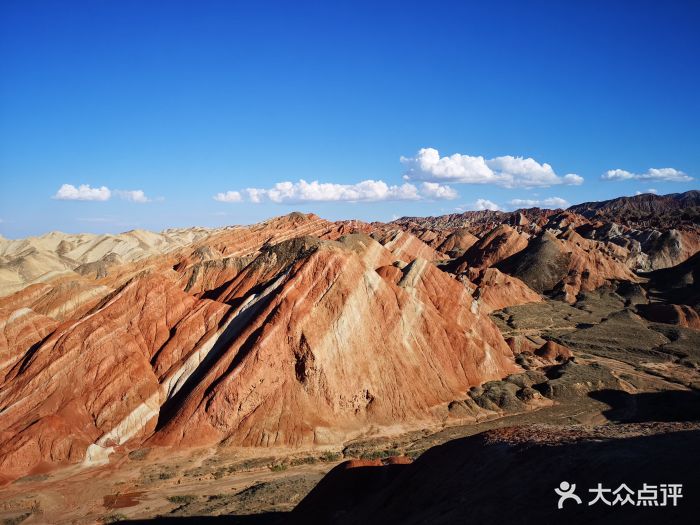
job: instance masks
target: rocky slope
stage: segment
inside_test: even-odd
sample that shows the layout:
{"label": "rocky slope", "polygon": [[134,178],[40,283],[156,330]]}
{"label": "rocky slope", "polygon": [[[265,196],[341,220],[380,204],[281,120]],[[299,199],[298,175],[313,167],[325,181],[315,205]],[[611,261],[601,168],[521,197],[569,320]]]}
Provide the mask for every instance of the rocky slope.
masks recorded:
{"label": "rocky slope", "polygon": [[[686,222],[671,224],[668,230],[635,230],[631,226],[602,220],[600,213],[530,209],[512,213],[478,212],[427,219],[404,219],[388,225],[355,221],[329,222],[311,214],[295,213],[250,226],[97,236],[53,234],[28,240],[0,240],[0,467],[5,480],[71,463],[102,464],[137,447],[195,447],[222,444],[232,447],[320,447],[370,435],[393,435],[454,421],[473,421],[500,413],[496,397],[526,411],[541,401],[498,381],[525,368],[554,365],[569,355],[556,344],[574,344],[564,340],[508,344],[488,314],[519,306],[550,307],[552,298],[575,306],[569,316],[586,307],[587,294],[609,289],[620,312],[598,321],[602,339],[610,325],[625,329],[645,321],[691,331],[700,328],[697,298],[697,230]],[[646,339],[669,347],[683,343],[651,330]],[[466,392],[485,384],[490,385],[477,396]]]}
{"label": "rocky slope", "polygon": [[482,306],[481,310],[485,312],[490,312],[494,310],[499,310],[508,306],[513,306],[523,304],[543,302],[542,296],[529,287],[522,281],[516,278],[503,273],[495,268],[489,268],[479,273],[475,280],[476,292],[474,295],[480,302]]}
{"label": "rocky slope", "polygon": [[664,229],[697,225],[700,212],[700,191],[692,190],[687,192],[664,195],[659,195],[648,193],[630,197],[622,197],[605,201],[583,203],[569,207],[569,211],[591,218],[608,222],[619,223],[639,229],[652,227]]}
{"label": "rocky slope", "polygon": [[483,236],[449,266],[450,270],[456,273],[466,272],[470,267],[482,269],[490,267],[523,250],[528,246],[528,235],[520,232],[509,226],[504,224],[495,228]]}
{"label": "rocky slope", "polygon": [[101,464],[117,451],[147,444],[193,446],[221,443],[250,446],[313,446],[337,443],[365,433],[395,433],[409,428],[429,426],[446,417],[448,404],[485,380],[497,379],[517,370],[510,349],[491,320],[480,312],[467,287],[420,256],[437,257],[436,252],[407,232],[376,232],[379,242],[362,233],[346,233],[366,229],[362,224],[330,223],[313,216],[293,215],[254,226],[216,231],[184,248],[148,258],[116,263],[97,272],[70,271],[1,299],[2,323],[0,406],[0,465],[5,479],[67,463]]}
{"label": "rocky slope", "polygon": [[116,235],[66,234],[59,232],[51,232],[41,236],[17,240],[0,239],[0,295],[4,295],[21,289],[25,286],[34,282],[50,280],[62,274],[70,274],[74,269],[81,273],[93,272],[103,277],[108,267],[119,263],[139,260],[155,255],[167,253],[176,249],[185,247],[210,234],[206,229],[190,228],[156,233],[140,230],[135,230]]}
{"label": "rocky slope", "polygon": [[[506,273],[523,281],[536,292],[560,295],[572,303],[581,291],[589,291],[616,281],[639,282],[637,273],[672,267],[682,263],[700,251],[700,222],[697,205],[699,192],[691,191],[667,196],[645,195],[574,206],[565,211],[532,209],[509,212],[482,211],[423,218],[409,217],[396,220],[388,226],[398,226],[421,237],[438,250],[443,246],[449,259],[440,267],[458,276],[472,277],[475,271],[494,266]],[[477,239],[466,242],[464,248],[456,250],[446,241],[458,234],[463,238],[467,233]],[[659,221],[636,219],[641,217],[660,217]]]}
{"label": "rocky slope", "polygon": [[684,193],[661,196],[649,194],[570,206],[566,211],[531,208],[511,212],[491,211],[472,211],[435,217],[404,217],[390,223],[425,239],[427,243],[437,249],[454,231],[468,232],[483,240],[505,225],[531,237],[549,231],[557,236],[572,228],[582,237],[620,248],[618,256],[633,270],[648,271],[673,266],[682,262],[700,250],[700,192],[692,190]]}

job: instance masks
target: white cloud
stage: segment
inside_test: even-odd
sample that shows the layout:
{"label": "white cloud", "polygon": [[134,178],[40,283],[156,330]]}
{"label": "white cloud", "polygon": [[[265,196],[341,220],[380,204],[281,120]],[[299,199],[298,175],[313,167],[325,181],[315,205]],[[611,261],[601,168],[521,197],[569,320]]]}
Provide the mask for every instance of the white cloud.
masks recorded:
{"label": "white cloud", "polygon": [[102,186],[98,188],[93,188],[88,184],[82,184],[77,187],[71,184],[63,184],[52,198],[59,200],[99,201],[105,201],[110,200],[113,195],[125,200],[140,203],[146,203],[151,201],[142,190],[110,190],[107,186]]}
{"label": "white cloud", "polygon": [[672,168],[651,168],[644,173],[635,173],[620,169],[609,170],[601,176],[601,180],[612,181],[635,180],[645,180],[649,181],[653,180],[671,182],[688,182],[694,179],[682,171]]}
{"label": "white cloud", "polygon": [[417,187],[411,184],[394,185],[390,186],[383,181],[367,180],[354,184],[319,183],[318,181],[307,182],[302,179],[295,183],[289,182],[283,182],[277,183],[270,189],[249,188],[245,190],[252,202],[260,202],[266,200],[277,203],[321,202],[338,201],[347,201],[351,202],[366,201],[399,200],[418,200],[420,197]]}
{"label": "white cloud", "polygon": [[566,200],[562,198],[558,197],[551,197],[542,200],[542,205],[548,207],[560,208],[564,208],[569,207],[570,203]]}
{"label": "white cloud", "polygon": [[625,170],[619,169],[615,169],[613,170],[609,170],[604,174],[601,177],[602,180],[628,180],[633,179],[637,176],[632,173]]}
{"label": "white cloud", "polygon": [[63,184],[52,198],[62,200],[98,201],[105,201],[110,199],[111,195],[111,191],[107,187],[103,186],[99,188],[92,188],[87,184],[82,184],[76,187],[70,184]]}
{"label": "white cloud", "polygon": [[650,194],[658,194],[658,190],[657,190],[653,188],[651,188],[644,190],[640,191],[636,191],[635,195]]}
{"label": "white cloud", "polygon": [[224,193],[221,192],[216,194],[213,199],[220,202],[240,202],[243,200],[240,192],[236,191],[228,191]]}
{"label": "white cloud", "polygon": [[478,211],[490,210],[491,211],[499,211],[500,207],[495,203],[487,199],[480,198],[474,203],[473,208]]}
{"label": "white cloud", "polygon": [[435,199],[445,199],[449,200],[457,198],[458,196],[457,192],[449,186],[433,182],[424,182],[422,185],[422,190],[421,192],[425,197]]}
{"label": "white cloud", "polygon": [[565,208],[569,207],[570,203],[564,199],[559,197],[551,197],[543,199],[512,199],[510,202],[511,205],[519,208],[524,207],[536,207],[534,206],[549,208]]}
{"label": "white cloud", "polygon": [[508,188],[522,187],[526,188],[551,186],[560,184],[579,185],[583,183],[583,178],[575,174],[568,174],[563,177],[558,176],[548,163],[541,164],[531,158],[504,156],[487,159],[481,156],[464,155],[457,153],[450,156],[440,157],[439,151],[433,148],[421,148],[415,157],[401,157],[401,163],[407,167],[404,177],[405,181],[420,180],[435,182],[468,183],[475,184],[492,184]]}
{"label": "white cloud", "polygon": [[584,180],[584,178],[576,174],[566,174],[563,178],[564,184],[569,185],[575,185],[577,186],[583,184]]}
{"label": "white cloud", "polygon": [[540,201],[535,199],[513,199],[509,202],[512,206],[523,207],[531,207],[536,206],[540,204]]}
{"label": "white cloud", "polygon": [[260,203],[265,198],[267,193],[266,190],[253,188],[248,188],[244,191],[248,196],[249,200],[254,203]]}
{"label": "white cloud", "polygon": [[453,199],[457,197],[457,192],[452,188],[448,186],[430,182],[425,182],[419,187],[410,183],[404,183],[400,185],[390,185],[380,180],[366,180],[353,184],[322,183],[318,181],[308,182],[302,179],[297,182],[286,181],[277,183],[271,188],[246,188],[242,192],[234,191],[229,191],[215,195],[214,200],[225,202],[241,202],[244,194],[250,202],[257,203],[266,202],[281,203],[330,202],[369,202],[399,200],[446,199]]}
{"label": "white cloud", "polygon": [[145,194],[142,190],[116,190],[114,193],[122,199],[127,200],[134,202],[141,203],[146,203],[152,201]]}

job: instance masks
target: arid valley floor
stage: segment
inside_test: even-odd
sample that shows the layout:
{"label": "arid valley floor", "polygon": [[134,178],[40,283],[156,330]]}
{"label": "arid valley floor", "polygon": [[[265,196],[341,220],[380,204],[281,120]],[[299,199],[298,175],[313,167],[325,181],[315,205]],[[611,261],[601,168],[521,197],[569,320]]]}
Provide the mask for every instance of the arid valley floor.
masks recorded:
{"label": "arid valley floor", "polygon": [[[645,519],[690,523],[698,511],[700,430],[700,191],[662,196],[648,194],[556,210],[483,211],[424,218],[406,217],[390,223],[330,222],[311,214],[294,213],[251,226],[100,235],[52,233],[22,240],[0,239],[0,523],[224,522],[229,523],[430,523],[479,522],[497,514],[502,522],[538,521],[641,523]],[[563,479],[587,488],[598,484],[682,483],[685,496],[675,508],[567,507],[557,516],[555,489]]]}

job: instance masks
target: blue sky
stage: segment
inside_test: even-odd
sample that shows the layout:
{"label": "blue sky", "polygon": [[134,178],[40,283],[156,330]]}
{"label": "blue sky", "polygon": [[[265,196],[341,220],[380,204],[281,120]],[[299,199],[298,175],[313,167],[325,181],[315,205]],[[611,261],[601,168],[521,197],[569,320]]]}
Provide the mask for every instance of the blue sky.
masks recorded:
{"label": "blue sky", "polygon": [[135,1],[45,2],[6,0],[0,6],[0,234],[13,238],[54,230],[99,232],[250,223],[294,210],[311,211],[330,219],[388,220],[400,215],[431,215],[495,205],[505,209],[538,202],[543,205],[604,199],[653,189],[662,194],[700,188],[700,64],[700,2],[645,2],[335,2]]}

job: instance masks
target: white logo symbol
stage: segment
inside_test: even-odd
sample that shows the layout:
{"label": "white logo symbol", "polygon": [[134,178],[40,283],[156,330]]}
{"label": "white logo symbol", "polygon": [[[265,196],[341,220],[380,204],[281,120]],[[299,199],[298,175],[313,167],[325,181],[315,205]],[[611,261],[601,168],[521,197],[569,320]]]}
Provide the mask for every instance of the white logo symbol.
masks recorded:
{"label": "white logo symbol", "polygon": [[562,509],[565,501],[569,499],[573,499],[578,504],[582,503],[581,499],[574,493],[576,488],[576,484],[571,484],[566,481],[562,481],[559,486],[560,487],[554,489],[555,493],[560,496],[558,503],[558,509]]}

